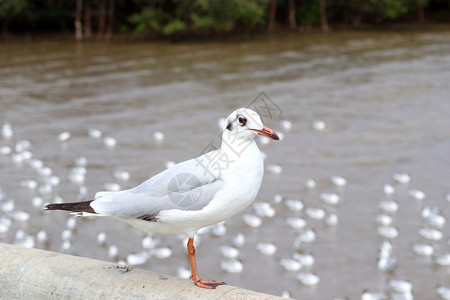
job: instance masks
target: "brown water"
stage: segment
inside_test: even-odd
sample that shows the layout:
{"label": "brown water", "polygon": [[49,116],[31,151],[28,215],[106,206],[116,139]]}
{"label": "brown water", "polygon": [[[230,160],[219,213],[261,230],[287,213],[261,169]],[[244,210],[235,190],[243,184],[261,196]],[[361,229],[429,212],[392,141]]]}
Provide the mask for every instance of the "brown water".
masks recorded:
{"label": "brown water", "polygon": [[[281,174],[266,173],[257,201],[269,201],[277,212],[273,218],[264,218],[261,228],[249,228],[239,214],[226,223],[227,233],[222,238],[203,233],[197,250],[200,275],[205,278],[220,279],[232,285],[278,295],[288,290],[293,298],[310,299],[359,298],[364,290],[376,292],[390,291],[389,279],[411,280],[415,299],[437,299],[436,286],[450,286],[450,267],[436,265],[431,257],[420,257],[413,252],[413,244],[425,242],[434,246],[436,256],[450,252],[450,225],[444,224],[442,240],[427,242],[417,232],[422,226],[431,227],[420,215],[424,206],[437,207],[449,222],[450,203],[445,199],[450,190],[450,30],[428,32],[357,32],[277,36],[246,41],[182,44],[158,43],[76,43],[69,41],[58,41],[0,44],[0,124],[11,122],[15,135],[9,140],[0,138],[0,146],[14,146],[19,140],[30,140],[32,157],[43,161],[61,181],[50,193],[38,189],[46,180],[27,163],[13,163],[14,153],[0,155],[0,185],[5,195],[1,205],[13,198],[15,205],[14,212],[1,212],[2,216],[12,220],[9,230],[0,235],[0,241],[14,243],[17,229],[34,236],[43,228],[50,237],[48,244],[36,242],[34,247],[60,251],[68,214],[63,212],[41,213],[41,207],[32,206],[32,198],[40,194],[44,201],[52,202],[57,194],[67,202],[77,199],[79,185],[67,179],[77,157],[85,156],[88,162],[84,185],[88,189],[86,198],[90,198],[107,183],[119,183],[122,188],[132,187],[164,169],[167,160],[180,161],[196,156],[212,142],[218,143],[218,120],[237,108],[248,105],[263,91],[283,113],[265,119],[266,125],[284,134],[284,140],[260,146],[267,156],[266,165],[277,164],[283,168]],[[129,254],[143,251],[141,241],[145,234],[121,222],[103,219],[78,219],[68,253],[108,260],[108,246],[117,245],[121,260]],[[380,213],[379,202],[384,199],[395,199],[399,205],[398,212],[390,214],[399,233],[391,242],[397,266],[391,273],[377,270],[377,259],[382,239],[377,232],[376,216]],[[294,251],[294,241],[302,230],[290,228],[285,222],[287,217],[303,217],[316,234],[316,241],[302,245],[302,250],[315,256],[315,264],[295,272],[285,271],[279,264],[280,258],[290,258]],[[181,237],[161,236],[161,247],[171,247],[173,256],[165,259],[150,258],[141,268],[176,276],[178,267],[189,268]],[[312,220],[304,211],[296,212],[272,201],[276,194],[302,200],[306,207],[321,208],[338,215],[339,223],[336,227],[325,226],[323,220]],[[229,260],[220,255],[219,246],[230,245],[233,237],[240,232],[244,233],[247,242],[240,250],[239,258],[245,268],[239,274],[228,274],[221,270],[219,262]],[[93,127],[118,140],[113,149],[105,146],[102,139],[89,138],[87,131]],[[314,272],[321,281],[314,287],[302,285],[296,278],[298,272]],[[338,193],[342,198],[338,205],[323,204],[318,195],[323,191]],[[272,242],[278,251],[270,257],[255,249],[258,242]],[[395,184],[392,175],[405,172],[412,176],[409,184]],[[347,178],[347,185],[339,189],[329,181],[334,174]],[[132,175],[129,181],[116,180],[113,175],[114,170],[126,170]],[[30,218],[25,222],[12,219],[16,210],[29,212]],[[425,192],[426,198],[419,201],[408,195],[414,188]],[[97,235],[101,230],[107,234],[107,247],[97,245]],[[23,180],[37,180],[38,188],[33,190],[23,187]],[[71,138],[65,143],[58,142],[58,135],[65,131],[71,132]],[[392,184],[396,191],[391,197],[383,193],[384,184]],[[319,120],[326,122],[325,131],[314,130],[313,123]],[[309,191],[304,185],[307,179],[315,179],[317,187]],[[152,138],[155,131],[164,132],[164,140],[158,143]],[[281,120],[290,120],[292,130],[282,129]],[[244,213],[254,213],[250,206]]]}

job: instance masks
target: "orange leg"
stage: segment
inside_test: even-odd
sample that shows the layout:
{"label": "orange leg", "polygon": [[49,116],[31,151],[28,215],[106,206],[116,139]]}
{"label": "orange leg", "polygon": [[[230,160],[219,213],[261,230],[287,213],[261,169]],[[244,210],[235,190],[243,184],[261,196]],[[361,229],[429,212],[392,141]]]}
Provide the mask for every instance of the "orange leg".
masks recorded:
{"label": "orange leg", "polygon": [[193,238],[189,238],[187,245],[187,248],[189,256],[191,267],[191,277],[193,280],[196,286],[209,289],[214,289],[219,285],[224,285],[225,283],[223,282],[200,279],[198,274],[197,269],[195,257],[195,250],[193,240]]}

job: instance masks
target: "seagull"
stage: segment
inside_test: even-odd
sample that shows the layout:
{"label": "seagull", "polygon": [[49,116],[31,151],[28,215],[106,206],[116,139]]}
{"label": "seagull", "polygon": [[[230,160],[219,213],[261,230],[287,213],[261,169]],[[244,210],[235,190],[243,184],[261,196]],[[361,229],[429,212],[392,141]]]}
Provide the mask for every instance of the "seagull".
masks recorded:
{"label": "seagull", "polygon": [[209,151],[197,157],[174,165],[133,188],[120,191],[105,191],[97,192],[93,200],[80,202],[52,204],[45,205],[45,210],[63,210],[72,212],[76,216],[83,217],[87,216],[104,217],[120,220],[147,232],[174,234],[184,233],[188,236],[187,249],[191,267],[191,277],[197,287],[213,289],[226,283],[220,281],[204,280],[199,277],[195,258],[194,235],[200,229],[221,222],[242,211],[252,203],[258,192],[262,182],[264,169],[263,156],[254,139],[259,135],[275,140],[279,140],[277,133],[263,124],[258,113],[248,108],[240,108],[231,113],[227,118],[223,128],[221,147],[217,148],[213,144],[206,148]]}

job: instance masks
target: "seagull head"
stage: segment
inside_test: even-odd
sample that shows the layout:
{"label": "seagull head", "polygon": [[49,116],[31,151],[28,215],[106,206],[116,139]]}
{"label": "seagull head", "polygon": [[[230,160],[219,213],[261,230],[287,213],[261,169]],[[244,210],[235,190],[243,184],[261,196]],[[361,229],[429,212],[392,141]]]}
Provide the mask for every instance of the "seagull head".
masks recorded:
{"label": "seagull head", "polygon": [[264,126],[258,113],[253,110],[246,108],[240,108],[231,113],[227,118],[226,123],[226,128],[224,129],[224,133],[228,133],[230,135],[236,135],[236,138],[241,139],[252,140],[258,135],[264,136],[275,140],[279,140],[279,138],[275,131],[265,126]]}

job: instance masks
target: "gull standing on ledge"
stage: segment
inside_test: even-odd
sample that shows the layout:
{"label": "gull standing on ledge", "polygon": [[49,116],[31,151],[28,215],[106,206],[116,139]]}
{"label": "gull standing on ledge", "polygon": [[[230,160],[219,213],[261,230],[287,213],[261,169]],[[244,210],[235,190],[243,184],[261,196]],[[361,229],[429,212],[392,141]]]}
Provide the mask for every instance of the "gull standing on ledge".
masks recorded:
{"label": "gull standing on ledge", "polygon": [[141,184],[131,189],[119,191],[104,191],[96,193],[94,200],[73,203],[51,204],[45,206],[45,210],[64,210],[73,212],[76,216],[90,216],[107,217],[123,221],[135,227],[148,232],[169,233],[183,233],[188,235],[187,249],[191,266],[191,277],[196,285],[203,288],[213,289],[225,282],[200,279],[197,270],[195,257],[194,236],[199,229],[221,222],[242,211],[252,203],[258,193],[263,177],[263,157],[255,142],[255,136],[260,135],[279,141],[278,135],[271,129],[263,125],[260,116],[255,111],[245,108],[239,108],[228,116],[222,136],[222,143],[220,148],[204,154],[196,158],[179,163],[152,177]]}

